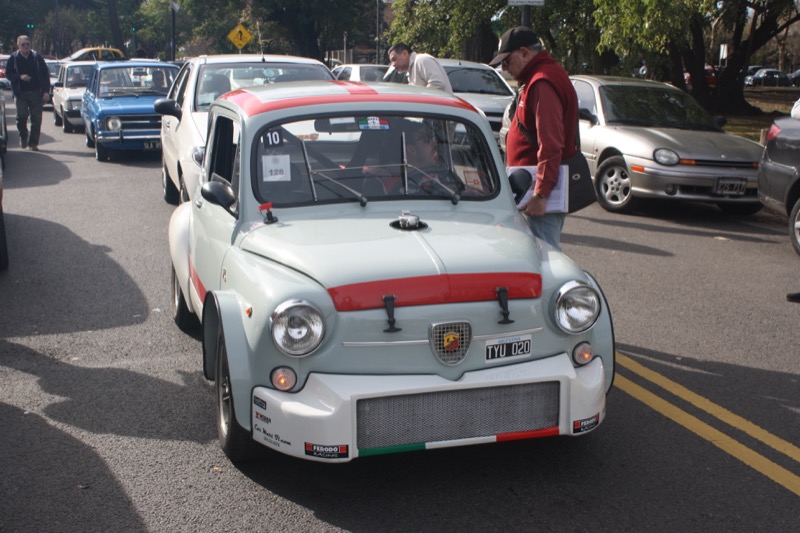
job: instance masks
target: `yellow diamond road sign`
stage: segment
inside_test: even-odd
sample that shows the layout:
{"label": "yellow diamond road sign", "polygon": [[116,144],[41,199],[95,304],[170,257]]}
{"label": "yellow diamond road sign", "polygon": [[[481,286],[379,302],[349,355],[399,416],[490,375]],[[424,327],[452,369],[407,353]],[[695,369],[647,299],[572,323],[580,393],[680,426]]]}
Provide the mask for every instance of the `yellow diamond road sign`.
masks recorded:
{"label": "yellow diamond road sign", "polygon": [[230,41],[239,49],[242,49],[245,45],[251,41],[253,37],[242,24],[238,24],[227,36]]}

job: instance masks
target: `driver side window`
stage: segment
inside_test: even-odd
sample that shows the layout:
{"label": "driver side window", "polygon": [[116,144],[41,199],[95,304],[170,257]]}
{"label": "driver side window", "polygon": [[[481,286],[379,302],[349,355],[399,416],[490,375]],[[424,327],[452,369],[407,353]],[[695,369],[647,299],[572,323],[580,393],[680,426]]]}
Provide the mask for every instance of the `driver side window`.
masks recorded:
{"label": "driver side window", "polygon": [[238,210],[240,166],[239,161],[240,153],[239,149],[240,145],[240,129],[235,121],[225,116],[217,115],[214,119],[211,141],[209,145],[211,151],[207,155],[209,166],[209,181],[216,181],[229,185],[236,199],[235,203],[231,208],[232,212]]}

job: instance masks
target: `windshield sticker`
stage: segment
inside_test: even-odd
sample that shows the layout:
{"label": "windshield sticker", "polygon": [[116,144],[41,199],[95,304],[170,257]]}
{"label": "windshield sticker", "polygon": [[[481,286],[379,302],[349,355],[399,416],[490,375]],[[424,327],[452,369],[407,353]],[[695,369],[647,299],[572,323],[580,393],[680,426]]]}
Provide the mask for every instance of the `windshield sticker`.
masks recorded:
{"label": "windshield sticker", "polygon": [[360,130],[389,130],[390,128],[388,120],[377,117],[368,117],[359,119],[358,125]]}
{"label": "windshield sticker", "polygon": [[265,146],[270,147],[277,147],[283,145],[283,138],[279,130],[271,130],[265,133],[262,138]]}
{"label": "windshield sticker", "polygon": [[263,179],[264,182],[286,182],[291,180],[290,167],[290,155],[262,155]]}

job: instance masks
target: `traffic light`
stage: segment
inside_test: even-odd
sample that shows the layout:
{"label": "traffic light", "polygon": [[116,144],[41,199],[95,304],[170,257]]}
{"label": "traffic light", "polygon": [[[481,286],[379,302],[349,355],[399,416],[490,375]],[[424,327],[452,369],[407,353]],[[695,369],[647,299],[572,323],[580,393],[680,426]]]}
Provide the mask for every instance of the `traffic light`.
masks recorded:
{"label": "traffic light", "polygon": [[131,30],[134,34],[137,30],[137,28],[135,27],[131,27]]}
{"label": "traffic light", "polygon": [[29,29],[34,29],[34,23],[30,23],[26,24],[26,27]]}

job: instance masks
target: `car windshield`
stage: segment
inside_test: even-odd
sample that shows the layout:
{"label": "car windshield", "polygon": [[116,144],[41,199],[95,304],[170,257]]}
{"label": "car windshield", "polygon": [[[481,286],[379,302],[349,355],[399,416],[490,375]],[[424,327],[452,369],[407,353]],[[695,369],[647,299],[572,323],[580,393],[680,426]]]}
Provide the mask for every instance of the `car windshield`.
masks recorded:
{"label": "car windshield", "polygon": [[49,73],[51,77],[56,77],[60,63],[56,62],[46,62],[46,65],[48,69]]}
{"label": "car windshield", "polygon": [[454,92],[472,93],[509,96],[513,95],[513,93],[496,72],[489,68],[453,67],[447,67],[446,70],[450,82]]}
{"label": "car windshield", "polygon": [[361,81],[381,81],[383,77],[388,69],[388,66],[361,66],[360,69],[361,70],[360,75]]}
{"label": "car windshield", "polygon": [[100,71],[99,82],[99,92],[102,97],[152,95],[166,95],[172,83],[177,72],[177,68],[169,68],[162,66],[121,66],[112,68],[105,68]]}
{"label": "car windshield", "polygon": [[689,95],[681,91],[667,88],[654,88],[637,86],[605,85],[600,88],[601,98],[607,124],[612,125],[629,125],[645,127],[679,128],[696,130],[721,131],[710,115]]}
{"label": "car windshield", "polygon": [[73,88],[86,87],[88,78],[91,72],[92,65],[68,67],[65,78],[64,85],[67,88]]}
{"label": "car windshield", "polygon": [[341,115],[275,124],[263,131],[256,141],[253,173],[253,189],[261,203],[271,202],[277,206],[306,205],[313,203],[366,202],[409,198],[448,200],[455,204],[462,200],[479,201],[491,198],[498,193],[498,178],[492,156],[482,133],[473,124],[441,118],[388,114],[370,115]]}
{"label": "car windshield", "polygon": [[207,111],[211,103],[222,94],[240,88],[289,81],[329,80],[334,78],[329,70],[322,65],[279,62],[258,62],[249,63],[215,64],[206,64],[201,67],[195,97],[195,108],[199,111]]}

